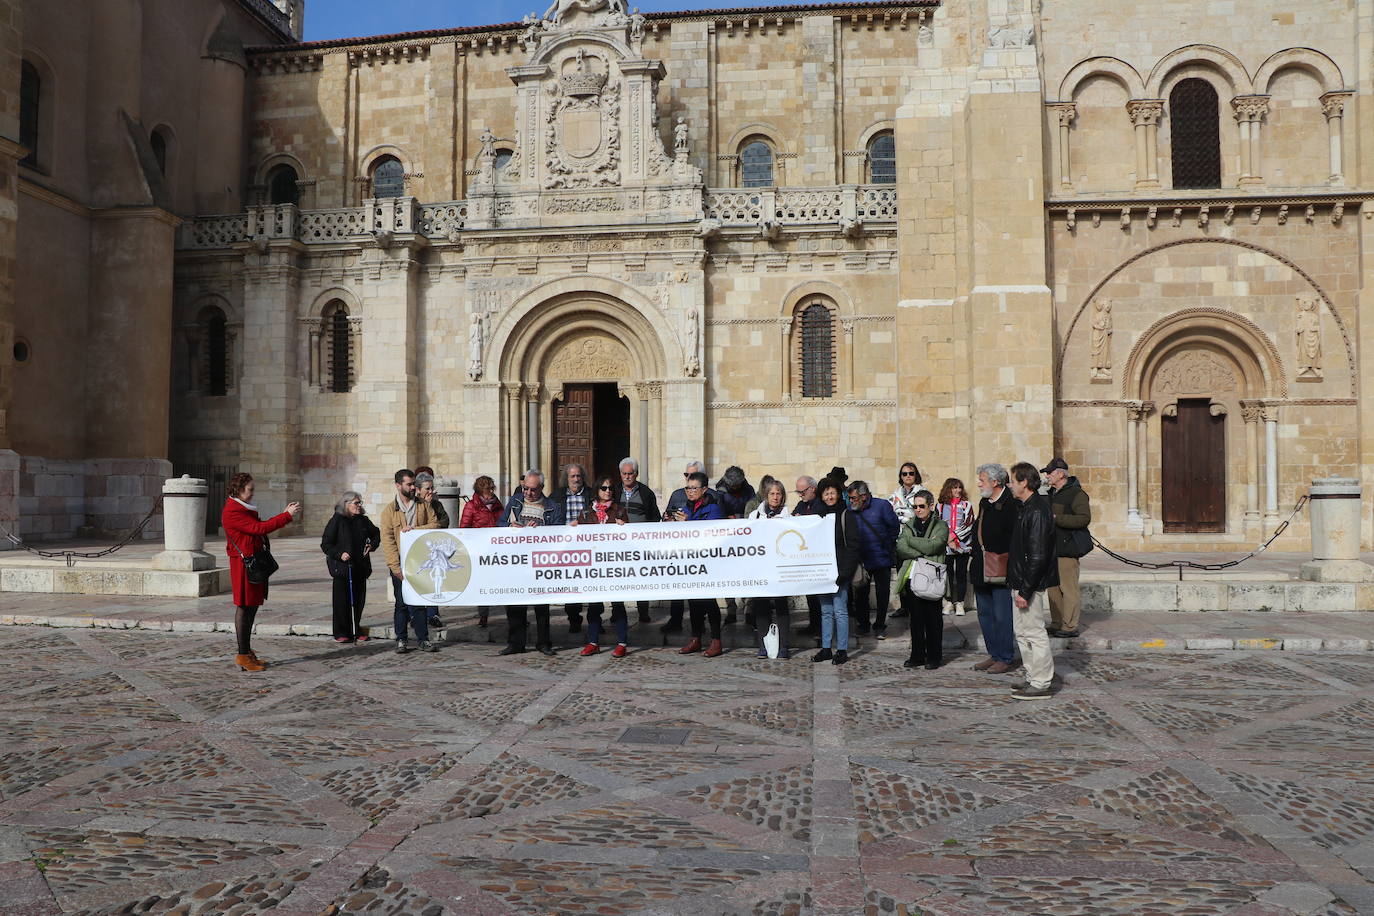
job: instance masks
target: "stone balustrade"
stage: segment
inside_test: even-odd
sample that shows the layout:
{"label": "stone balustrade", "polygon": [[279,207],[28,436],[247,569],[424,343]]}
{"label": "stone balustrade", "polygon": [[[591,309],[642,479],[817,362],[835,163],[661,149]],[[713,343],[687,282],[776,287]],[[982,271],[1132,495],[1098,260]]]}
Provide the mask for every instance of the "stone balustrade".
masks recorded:
{"label": "stone balustrade", "polygon": [[[291,203],[250,207],[245,213],[202,216],[186,220],[179,231],[178,248],[185,250],[228,249],[241,242],[258,239],[295,239],[311,245],[344,242],[380,232],[421,235],[434,240],[450,240],[469,227],[469,201],[422,204],[410,197],[370,199],[358,207],[302,210]],[[897,205],[896,188],[884,186],[843,186],[808,188],[710,189],[705,192],[704,217],[725,226],[753,226],[766,221],[783,227],[895,222]]]}

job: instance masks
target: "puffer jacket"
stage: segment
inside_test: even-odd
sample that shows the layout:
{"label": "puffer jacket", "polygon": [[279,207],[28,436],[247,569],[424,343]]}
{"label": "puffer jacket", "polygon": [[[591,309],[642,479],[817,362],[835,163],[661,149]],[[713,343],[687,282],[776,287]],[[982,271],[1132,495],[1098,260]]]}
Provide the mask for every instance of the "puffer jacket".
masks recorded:
{"label": "puffer jacket", "polygon": [[500,500],[493,496],[488,500],[474,494],[464,506],[460,523],[460,528],[474,528],[495,527],[498,523],[503,510]]}
{"label": "puffer jacket", "polygon": [[854,514],[859,534],[859,548],[865,568],[871,571],[893,568],[894,564],[894,554],[900,523],[891,505],[886,500],[870,498],[868,504],[862,511],[850,510]]}
{"label": "puffer jacket", "polygon": [[716,493],[708,489],[703,491],[701,498],[695,503],[688,502],[681,509],[686,513],[686,521],[723,519],[724,515]]}
{"label": "puffer jacket", "polygon": [[1049,500],[1037,492],[1022,504],[1013,529],[1009,553],[1007,585],[1029,602],[1035,593],[1059,585],[1058,564],[1056,552],[1056,530]]}

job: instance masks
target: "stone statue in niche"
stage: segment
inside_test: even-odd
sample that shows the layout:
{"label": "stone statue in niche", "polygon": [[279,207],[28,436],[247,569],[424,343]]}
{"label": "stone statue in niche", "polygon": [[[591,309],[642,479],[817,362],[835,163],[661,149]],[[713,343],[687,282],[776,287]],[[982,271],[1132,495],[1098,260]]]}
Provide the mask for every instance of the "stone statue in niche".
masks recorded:
{"label": "stone statue in niche", "polygon": [[700,362],[698,354],[700,343],[700,308],[694,305],[688,312],[686,318],[686,323],[684,373],[690,377],[696,377],[700,371]]}
{"label": "stone statue in niche", "polygon": [[497,138],[491,131],[489,127],[485,127],[480,135],[478,139],[482,147],[480,154],[481,158],[486,159],[495,159],[496,156],[495,145]]}
{"label": "stone statue in niche", "polygon": [[1113,334],[1112,304],[1110,300],[1100,299],[1094,302],[1091,326],[1091,356],[1092,362],[1091,379],[1096,380],[1111,380],[1111,341]]}
{"label": "stone statue in niche", "polygon": [[1298,379],[1317,380],[1322,379],[1322,346],[1320,332],[1320,317],[1317,307],[1317,300],[1312,297],[1298,297],[1297,302],[1296,332],[1298,357],[1297,361]]}
{"label": "stone statue in niche", "polygon": [[675,158],[683,158],[689,153],[689,128],[685,116],[679,116],[674,131],[675,140],[674,145]]}
{"label": "stone statue in niche", "polygon": [[469,349],[469,364],[468,373],[472,381],[479,381],[483,373],[484,318],[480,313],[473,313],[468,339]]}

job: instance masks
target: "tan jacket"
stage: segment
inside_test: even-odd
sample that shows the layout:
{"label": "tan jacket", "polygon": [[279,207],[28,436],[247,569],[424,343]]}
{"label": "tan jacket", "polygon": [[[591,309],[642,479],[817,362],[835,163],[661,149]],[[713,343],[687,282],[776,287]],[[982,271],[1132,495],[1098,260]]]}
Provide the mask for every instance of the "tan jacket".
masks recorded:
{"label": "tan jacket", "polygon": [[[405,524],[405,515],[394,496],[383,508],[380,515],[381,542],[385,561],[389,569],[393,574],[401,572],[401,560],[399,546],[401,531]],[[434,529],[439,527],[439,520],[428,504],[416,499],[415,529]]]}

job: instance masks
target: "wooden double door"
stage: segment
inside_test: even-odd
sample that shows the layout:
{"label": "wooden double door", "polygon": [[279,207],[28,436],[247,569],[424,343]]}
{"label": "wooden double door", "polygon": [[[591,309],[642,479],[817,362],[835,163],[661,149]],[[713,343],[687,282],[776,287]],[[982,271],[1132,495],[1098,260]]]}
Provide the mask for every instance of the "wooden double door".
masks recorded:
{"label": "wooden double door", "polygon": [[1225,416],[1212,416],[1210,398],[1179,399],[1176,415],[1163,417],[1161,421],[1162,449],[1161,460],[1163,529],[1165,533],[1221,533],[1226,531],[1226,471]]}
{"label": "wooden double door", "polygon": [[608,475],[616,478],[618,461],[630,454],[630,417],[628,400],[620,396],[616,383],[579,383],[563,385],[563,398],[553,402],[553,448],[555,467],[550,473],[551,481],[568,463],[582,464],[592,476]]}

